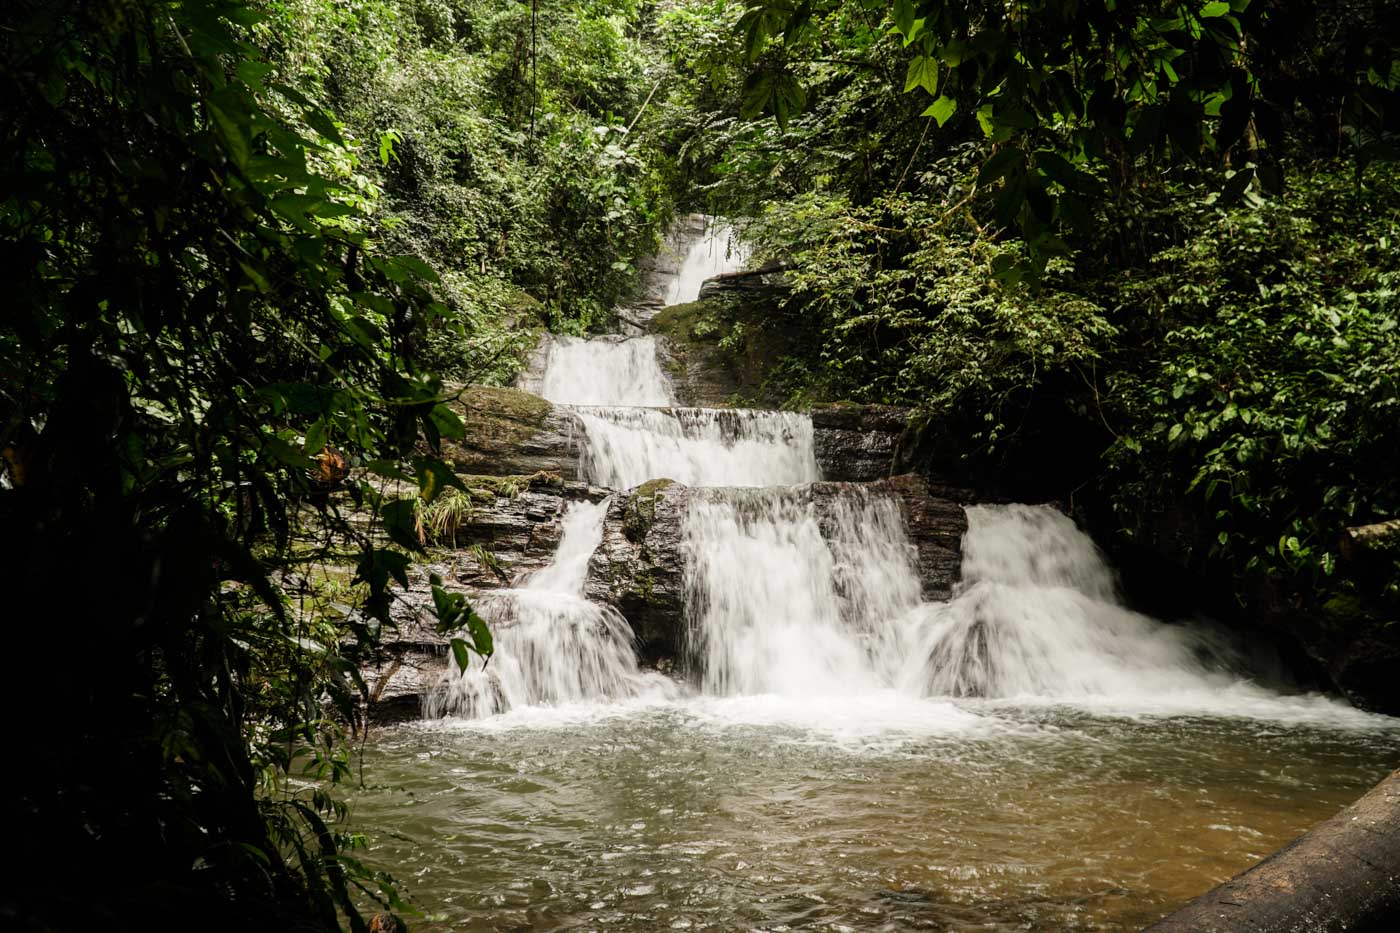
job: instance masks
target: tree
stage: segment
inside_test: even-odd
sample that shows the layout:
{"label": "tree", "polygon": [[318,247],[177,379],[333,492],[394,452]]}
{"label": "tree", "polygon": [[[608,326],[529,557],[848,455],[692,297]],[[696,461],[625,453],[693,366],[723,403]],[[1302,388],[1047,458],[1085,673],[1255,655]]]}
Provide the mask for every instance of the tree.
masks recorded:
{"label": "tree", "polygon": [[[25,761],[4,804],[13,850],[3,912],[24,927],[169,926],[192,917],[216,927],[274,919],[281,928],[336,928],[338,911],[361,929],[351,889],[377,886],[329,823],[338,806],[324,789],[292,794],[282,779],[294,769],[331,782],[348,772],[337,723],[350,721],[359,680],[353,661],[387,617],[390,582],[405,579],[406,555],[350,529],[323,492],[351,467],[394,477],[418,440],[461,430],[434,381],[414,364],[422,328],[439,312],[423,264],[378,253],[351,155],[329,115],[295,88],[274,82],[246,34],[261,16],[236,0],[14,0],[0,14],[0,72],[9,91],[0,132],[0,275],[10,308],[0,321],[0,432],[7,467],[0,495],[0,566],[16,626],[12,690],[40,707],[14,724]],[[337,623],[293,610],[289,587],[311,555],[315,533],[322,546],[355,546],[370,615]],[[412,548],[411,502],[379,502],[367,481],[350,490],[377,510],[392,541]],[[433,457],[416,458],[412,473],[427,499],[456,479]]]}

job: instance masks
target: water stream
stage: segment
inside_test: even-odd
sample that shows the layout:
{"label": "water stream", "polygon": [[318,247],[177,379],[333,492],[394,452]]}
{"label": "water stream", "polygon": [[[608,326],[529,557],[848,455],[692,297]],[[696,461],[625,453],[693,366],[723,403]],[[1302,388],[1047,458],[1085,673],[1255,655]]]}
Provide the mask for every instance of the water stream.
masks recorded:
{"label": "water stream", "polygon": [[[379,864],[391,865],[434,929],[1134,929],[1248,865],[1347,802],[1400,761],[1397,721],[1360,712],[1333,698],[1298,692],[1211,626],[1164,623],[1129,610],[1120,600],[1111,566],[1069,518],[1047,506],[971,506],[958,588],[947,602],[924,602],[911,543],[895,501],[853,484],[819,503],[807,485],[819,479],[810,417],[797,413],[679,409],[650,337],[556,338],[543,376],[543,395],[577,410],[584,430],[581,470],[592,483],[620,491],[661,476],[696,487],[683,519],[687,644],[695,675],[687,685],[639,667],[625,618],[583,597],[588,559],[601,540],[606,502],[570,505],[555,560],[516,589],[479,595],[475,604],[496,631],[497,653],[487,668],[447,669],[425,701],[425,720],[378,735],[364,752],[368,784],[354,802]],[[692,277],[713,269],[698,261],[681,265]]]}

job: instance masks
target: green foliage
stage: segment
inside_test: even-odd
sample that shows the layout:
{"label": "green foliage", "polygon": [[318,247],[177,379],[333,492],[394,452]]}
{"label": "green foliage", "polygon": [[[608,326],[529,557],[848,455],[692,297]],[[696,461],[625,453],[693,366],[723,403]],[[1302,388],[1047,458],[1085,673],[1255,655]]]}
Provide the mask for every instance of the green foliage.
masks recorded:
{"label": "green foliage", "polygon": [[[1400,232],[1400,178],[1393,170],[1376,173],[1372,190],[1359,195],[1342,173],[1319,173],[1297,181],[1287,197],[1251,208],[1218,210],[1182,201],[1158,221],[1186,227],[1182,241],[1152,254],[1141,273],[1117,282],[1115,298],[1131,303],[1162,329],[1148,337],[1151,357],[1109,377],[1112,422],[1126,425],[1109,452],[1117,507],[1129,526],[1150,526],[1147,516],[1181,497],[1203,516],[1193,546],[1197,560],[1207,553],[1244,575],[1285,580],[1300,590],[1349,588],[1338,543],[1344,529],[1400,514],[1400,481],[1393,467],[1400,450],[1400,267],[1393,244]],[[1400,597],[1400,576],[1392,575],[1382,588],[1389,599]]]}
{"label": "green foliage", "polygon": [[664,115],[645,104],[667,72],[639,35],[645,13],[633,0],[579,4],[541,3],[533,20],[530,4],[461,0],[363,0],[349,5],[332,0],[299,0],[280,5],[266,32],[281,68],[301,70],[319,85],[348,133],[378,146],[363,158],[382,192],[377,219],[386,242],[426,259],[441,276],[436,294],[451,311],[427,336],[429,356],[444,376],[500,384],[513,377],[543,324],[563,332],[583,332],[606,324],[613,305],[638,284],[631,260],[650,251],[670,210],[670,161],[659,148],[667,131]]}
{"label": "green foliage", "polygon": [[[426,502],[457,480],[434,456],[408,458],[421,438],[431,450],[463,429],[419,359],[424,332],[451,314],[437,299],[440,279],[423,261],[385,247],[375,210],[381,195],[349,127],[315,103],[316,89],[284,81],[254,42],[270,20],[234,0],[15,2],[0,13],[0,72],[13,93],[6,112],[0,204],[0,272],[12,307],[0,322],[0,390],[5,471],[0,500],[6,592],[16,605],[50,605],[81,650],[65,651],[60,673],[35,663],[16,671],[15,690],[41,700],[46,712],[18,725],[28,761],[5,810],[20,850],[3,912],[26,928],[185,924],[190,917],[292,928],[364,928],[356,909],[361,894],[395,907],[392,885],[350,855],[362,841],[333,828],[343,811],[331,788],[350,774],[345,732],[363,692],[356,662],[388,623],[392,583],[407,584],[405,551],[380,544],[380,530],[404,549],[418,548],[410,513],[381,498],[369,477],[414,480]],[[306,581],[308,567],[351,560],[363,612],[330,611]],[[362,532],[340,515],[332,492],[342,487],[383,524]],[[15,638],[13,650],[30,659],[50,648],[39,625]],[[384,155],[402,154],[388,134]]]}
{"label": "green foliage", "polygon": [[[1147,2],[1084,3],[1063,0],[1011,5],[987,2],[836,0],[796,4],[783,0],[752,0],[735,26],[747,61],[753,63],[743,90],[742,118],[768,110],[784,132],[807,99],[846,94],[865,68],[917,100],[920,117],[937,123],[935,141],[974,137],[983,143],[978,186],[994,193],[995,223],[1018,231],[1027,248],[1025,259],[998,271],[1008,281],[1038,276],[1051,258],[1068,254],[1087,233],[1086,223],[1095,203],[1136,183],[1145,164],[1232,165],[1236,169],[1220,193],[1235,201],[1255,182],[1279,190],[1290,122],[1305,107],[1315,123],[1331,121],[1335,144],[1351,148],[1359,170],[1396,152],[1394,118],[1400,107],[1400,60],[1395,27],[1377,12],[1353,10],[1345,3],[1301,10],[1244,0],[1190,4]],[[1287,48],[1297,41],[1297,19],[1317,20],[1306,49]],[[1313,79],[1332,80],[1332,88],[1318,92]],[[1279,51],[1294,53],[1286,65]]]}

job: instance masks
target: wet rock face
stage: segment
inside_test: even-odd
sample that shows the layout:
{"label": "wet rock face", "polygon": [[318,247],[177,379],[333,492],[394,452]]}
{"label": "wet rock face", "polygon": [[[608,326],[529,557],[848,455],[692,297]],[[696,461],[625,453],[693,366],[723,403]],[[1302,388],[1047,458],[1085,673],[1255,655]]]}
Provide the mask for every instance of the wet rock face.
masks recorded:
{"label": "wet rock face", "polygon": [[[410,569],[409,589],[400,593],[390,609],[395,626],[383,632],[376,655],[360,668],[370,694],[369,714],[377,722],[417,719],[421,714],[421,699],[447,666],[449,638],[436,633],[430,579],[436,573],[449,588],[474,594],[521,584],[525,577],[550,563],[562,535],[561,518],[570,503],[581,499],[597,502],[609,492],[580,482],[564,482],[552,476],[507,477],[504,482],[486,483],[487,477],[461,476],[472,493],[474,504],[455,529],[450,540]],[[500,492],[504,486],[513,487],[514,492]]]}
{"label": "wet rock face", "polygon": [[811,411],[815,437],[816,457],[823,476],[826,480],[864,482],[885,478],[891,474],[901,439],[908,425],[908,410],[891,406],[836,403],[814,407]]}
{"label": "wet rock face", "polygon": [[681,651],[685,598],[684,583],[683,520],[689,499],[689,488],[668,480],[656,480],[614,498],[605,517],[602,541],[590,560],[584,594],[593,601],[609,604],[619,610],[632,626],[642,657],[648,661],[677,657]]}

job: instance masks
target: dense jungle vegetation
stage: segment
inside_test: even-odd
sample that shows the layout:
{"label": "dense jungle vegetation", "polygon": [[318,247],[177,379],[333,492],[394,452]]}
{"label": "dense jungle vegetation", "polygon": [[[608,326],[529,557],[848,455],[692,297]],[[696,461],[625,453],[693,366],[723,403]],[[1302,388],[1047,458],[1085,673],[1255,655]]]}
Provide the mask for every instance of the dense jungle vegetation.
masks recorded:
{"label": "dense jungle vegetation", "polygon": [[[38,709],[14,719],[25,753],[4,804],[14,855],[0,915],[21,928],[212,926],[361,929],[371,901],[405,913],[383,868],[357,859],[362,840],[339,829],[335,783],[352,778],[358,658],[372,649],[413,550],[412,503],[380,496],[383,481],[415,483],[426,501],[457,481],[434,451],[463,426],[443,403],[453,383],[509,381],[540,330],[579,333],[604,326],[676,212],[701,209],[742,219],[762,258],[785,266],[793,294],[767,318],[729,322],[732,343],[765,331],[799,335],[770,376],[794,405],[834,399],[911,405],[921,418],[910,465],[1022,495],[1067,498],[1096,526],[1215,581],[1263,617],[1303,616],[1370,633],[1392,672],[1400,657],[1390,625],[1400,613],[1400,549],[1347,555],[1343,530],[1400,517],[1400,136],[1400,17],[1390,2],[919,2],[743,0],[10,0],[0,12],[0,71],[7,85],[0,159],[0,271],[11,308],[0,321],[1,564],[11,624],[12,692]],[[460,600],[441,592],[438,615],[460,650],[490,654],[490,633]],[[368,529],[339,511],[338,484],[378,520]],[[317,573],[330,558],[357,566],[353,582]]]}

